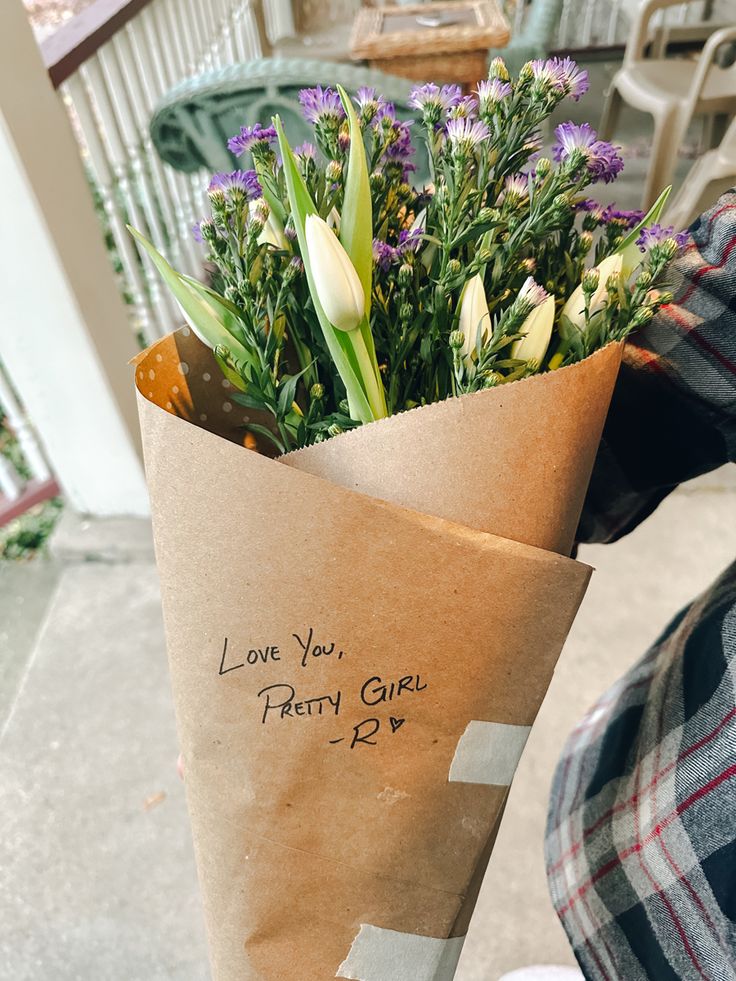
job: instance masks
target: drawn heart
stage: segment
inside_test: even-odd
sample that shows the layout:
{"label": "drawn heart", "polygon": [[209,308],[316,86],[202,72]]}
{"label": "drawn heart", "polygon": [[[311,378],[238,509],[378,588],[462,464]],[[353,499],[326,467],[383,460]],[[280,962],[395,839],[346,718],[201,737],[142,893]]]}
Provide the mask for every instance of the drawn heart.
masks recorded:
{"label": "drawn heart", "polygon": [[392,733],[394,733],[404,724],[405,720],[404,718],[398,718],[390,717],[389,721],[391,726]]}

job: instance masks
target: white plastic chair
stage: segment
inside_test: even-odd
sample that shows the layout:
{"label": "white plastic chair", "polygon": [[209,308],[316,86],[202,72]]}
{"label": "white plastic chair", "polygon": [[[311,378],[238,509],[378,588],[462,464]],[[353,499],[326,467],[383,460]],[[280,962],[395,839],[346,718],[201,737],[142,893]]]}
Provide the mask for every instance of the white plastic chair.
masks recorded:
{"label": "white plastic chair", "polygon": [[723,44],[736,40],[736,26],[720,29],[711,34],[697,60],[645,57],[649,22],[655,11],[683,2],[681,0],[647,0],[642,6],[626,47],[623,64],[612,80],[601,122],[601,138],[610,139],[613,135],[623,102],[654,116],[654,133],[651,160],[644,191],[642,206],[648,210],[661,189],[671,181],[681,140],[693,116],[701,114],[711,116],[722,114],[730,116],[736,112],[736,64],[722,69],[716,62],[717,52]]}
{"label": "white plastic chair", "polygon": [[664,224],[673,224],[677,229],[686,228],[696,216],[713,205],[720,195],[736,183],[736,117],[731,123],[721,143],[718,147],[703,154],[694,164],[666,212]]}

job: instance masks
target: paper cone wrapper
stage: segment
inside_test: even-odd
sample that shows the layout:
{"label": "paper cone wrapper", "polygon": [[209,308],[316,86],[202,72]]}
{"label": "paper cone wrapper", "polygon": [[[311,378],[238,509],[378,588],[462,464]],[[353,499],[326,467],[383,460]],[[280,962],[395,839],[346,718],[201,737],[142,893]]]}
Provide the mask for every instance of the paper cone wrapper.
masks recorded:
{"label": "paper cone wrapper", "polygon": [[215,981],[324,981],[336,977],[366,981],[446,981],[454,972],[514,770],[588,581],[590,569],[562,555],[570,546],[619,363],[621,349],[613,345],[572,368],[399,415],[275,460],[243,447],[244,410],[233,402],[210,353],[187,329],[166,337],[142,355],[135,368],[171,671],[192,826]]}

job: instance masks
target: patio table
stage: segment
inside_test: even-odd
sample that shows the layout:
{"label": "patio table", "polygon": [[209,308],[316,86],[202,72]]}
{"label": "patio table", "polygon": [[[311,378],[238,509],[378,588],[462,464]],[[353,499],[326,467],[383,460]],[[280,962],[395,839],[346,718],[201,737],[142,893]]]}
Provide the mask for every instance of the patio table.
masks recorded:
{"label": "patio table", "polygon": [[356,14],[351,41],[351,57],[356,60],[367,60],[370,65],[392,74],[411,79],[461,83],[467,90],[487,75],[488,49],[505,47],[510,37],[509,26],[496,0],[455,0],[453,2],[383,7],[364,7]]}

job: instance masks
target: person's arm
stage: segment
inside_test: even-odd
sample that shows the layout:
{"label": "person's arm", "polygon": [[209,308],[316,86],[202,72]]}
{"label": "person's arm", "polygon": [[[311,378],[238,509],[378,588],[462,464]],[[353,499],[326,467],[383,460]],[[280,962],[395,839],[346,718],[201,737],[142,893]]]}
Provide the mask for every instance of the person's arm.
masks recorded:
{"label": "person's arm", "polygon": [[721,196],[715,207],[701,216],[691,228],[691,240],[672,262],[668,284],[675,297],[650,324],[629,339],[577,535],[579,542],[610,542],[622,537],[645,519],[678,484],[736,459],[736,188]]}

